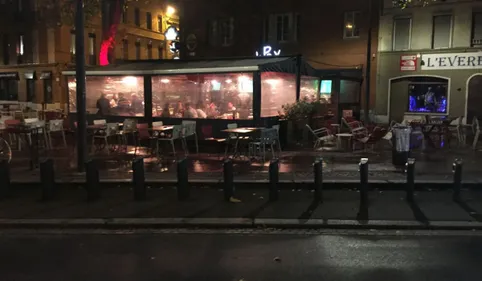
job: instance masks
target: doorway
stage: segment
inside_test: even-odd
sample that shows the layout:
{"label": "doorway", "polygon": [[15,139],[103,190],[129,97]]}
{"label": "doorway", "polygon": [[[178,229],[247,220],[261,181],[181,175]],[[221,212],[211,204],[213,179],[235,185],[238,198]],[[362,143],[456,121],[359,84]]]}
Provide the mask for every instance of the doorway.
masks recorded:
{"label": "doorway", "polygon": [[474,117],[482,118],[482,110],[480,105],[482,104],[482,74],[477,74],[469,78],[467,91],[468,91],[467,99],[466,104],[467,102],[467,111],[466,122],[471,123]]}

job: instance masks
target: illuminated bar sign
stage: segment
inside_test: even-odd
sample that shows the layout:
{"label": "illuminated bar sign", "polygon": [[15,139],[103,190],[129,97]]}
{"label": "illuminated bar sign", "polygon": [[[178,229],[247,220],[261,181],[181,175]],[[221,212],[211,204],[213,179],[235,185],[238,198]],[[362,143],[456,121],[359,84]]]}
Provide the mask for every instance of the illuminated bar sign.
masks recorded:
{"label": "illuminated bar sign", "polygon": [[268,45],[264,46],[263,46],[261,55],[257,50],[256,52],[256,56],[279,56],[281,52],[281,50],[280,49],[276,50],[272,50],[274,49],[270,46]]}
{"label": "illuminated bar sign", "polygon": [[422,55],[422,63],[421,70],[429,70],[468,69],[478,69],[482,68],[482,52],[473,52],[469,53],[449,53],[427,54]]}

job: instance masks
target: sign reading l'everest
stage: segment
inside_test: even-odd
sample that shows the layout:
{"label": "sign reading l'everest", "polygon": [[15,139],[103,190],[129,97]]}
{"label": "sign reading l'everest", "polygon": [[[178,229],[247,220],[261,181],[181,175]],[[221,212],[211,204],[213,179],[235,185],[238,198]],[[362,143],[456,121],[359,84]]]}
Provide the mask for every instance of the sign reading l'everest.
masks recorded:
{"label": "sign reading l'everest", "polygon": [[440,70],[475,69],[482,68],[482,52],[473,52],[469,53],[450,53],[430,54],[426,54],[422,55],[421,70]]}

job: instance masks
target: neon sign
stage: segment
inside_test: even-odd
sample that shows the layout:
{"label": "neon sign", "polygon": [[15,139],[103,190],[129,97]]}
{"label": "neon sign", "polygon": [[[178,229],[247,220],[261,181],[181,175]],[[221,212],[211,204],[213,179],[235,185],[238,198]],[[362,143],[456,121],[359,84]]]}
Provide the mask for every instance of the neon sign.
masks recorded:
{"label": "neon sign", "polygon": [[264,46],[263,46],[262,50],[263,50],[261,55],[257,50],[256,52],[256,56],[279,56],[281,52],[281,50],[280,49],[276,50],[272,50],[274,49],[270,46],[268,45]]}

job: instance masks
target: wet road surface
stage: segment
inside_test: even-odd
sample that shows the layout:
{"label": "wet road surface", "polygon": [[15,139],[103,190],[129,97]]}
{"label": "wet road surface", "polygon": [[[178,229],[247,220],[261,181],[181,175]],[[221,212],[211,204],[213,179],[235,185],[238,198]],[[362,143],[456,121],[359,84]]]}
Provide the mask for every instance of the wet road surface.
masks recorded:
{"label": "wet road surface", "polygon": [[3,281],[46,280],[94,281],[101,280],[131,281],[136,280],[164,280],[169,281],[182,280],[269,281],[300,280],[413,281],[419,280],[430,281],[480,281],[482,272],[482,236],[466,235],[437,236],[423,235],[365,235],[349,234],[309,235],[301,233],[287,234],[282,232],[275,234],[265,234],[240,231],[240,233],[223,234],[217,233],[193,234],[173,233],[151,234],[147,233],[117,234],[94,234],[90,233],[66,234],[0,234],[0,275]]}

